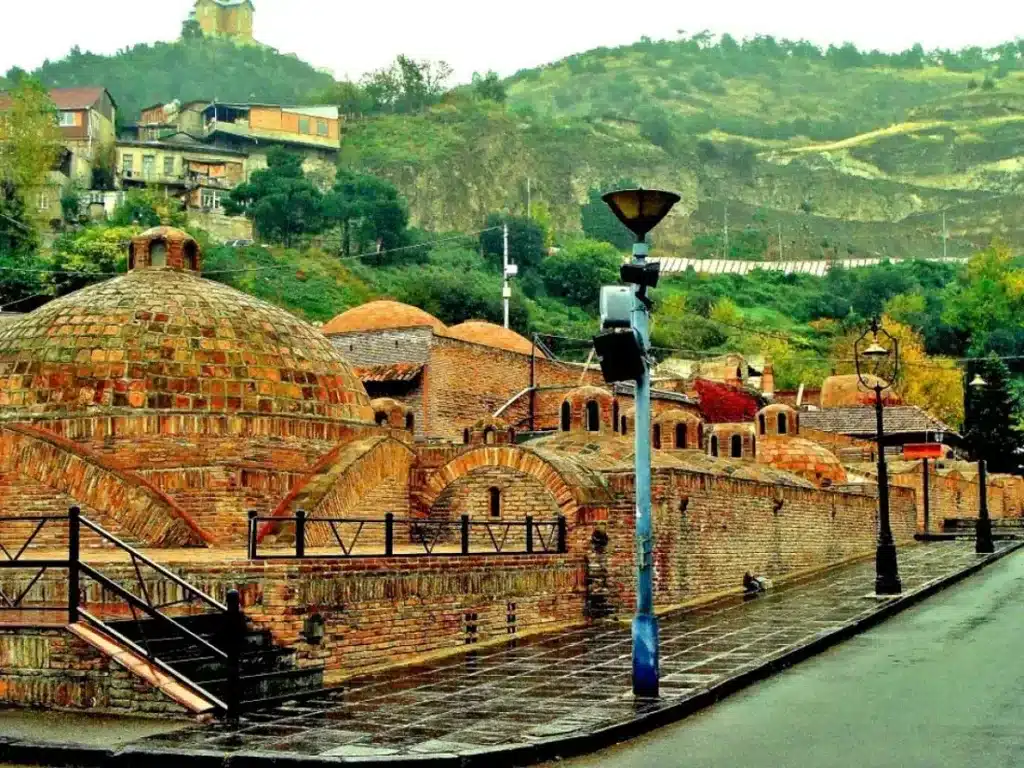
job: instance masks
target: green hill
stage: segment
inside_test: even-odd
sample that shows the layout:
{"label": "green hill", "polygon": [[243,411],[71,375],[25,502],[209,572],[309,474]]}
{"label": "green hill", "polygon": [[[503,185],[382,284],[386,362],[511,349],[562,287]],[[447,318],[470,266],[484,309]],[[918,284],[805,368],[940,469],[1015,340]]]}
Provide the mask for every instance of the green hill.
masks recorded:
{"label": "green hill", "polygon": [[223,101],[255,101],[269,103],[294,103],[312,91],[330,85],[332,78],[307,64],[294,55],[283,55],[265,46],[241,46],[215,39],[199,39],[172,43],[140,44],[111,56],[83,53],[76,48],[63,59],[45,63],[32,74],[51,87],[103,85],[111,92],[118,103],[122,121],[133,122],[143,107],[176,99],[217,99]]}

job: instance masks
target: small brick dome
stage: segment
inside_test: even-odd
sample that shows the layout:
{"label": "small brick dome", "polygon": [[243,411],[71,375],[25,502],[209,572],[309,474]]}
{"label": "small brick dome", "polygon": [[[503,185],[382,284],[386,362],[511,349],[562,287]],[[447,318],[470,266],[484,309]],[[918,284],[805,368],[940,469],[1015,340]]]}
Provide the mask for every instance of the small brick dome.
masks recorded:
{"label": "small brick dome", "polygon": [[129,248],[128,259],[129,271],[138,269],[161,268],[199,272],[201,268],[200,250],[197,241],[190,235],[182,230],[165,226],[160,226],[149,229],[132,238]]}
{"label": "small brick dome", "polygon": [[[532,342],[514,331],[489,322],[478,320],[470,320],[449,328],[446,335],[452,338],[528,355],[532,354],[533,348]],[[539,348],[535,351],[538,357],[545,357],[544,353]]]}
{"label": "small brick dome", "polygon": [[464,430],[464,443],[471,445],[506,445],[515,443],[515,430],[506,422],[501,419],[490,416],[486,416],[477,420],[472,427]]}
{"label": "small brick dome", "polygon": [[101,413],[107,410],[166,410],[211,413],[291,414],[372,423],[373,415],[364,386],[330,342],[313,327],[284,310],[216,282],[201,279],[195,272],[143,267],[140,248],[165,237],[169,255],[192,238],[177,238],[174,230],[156,231],[136,245],[136,268],[127,274],[86,288],[53,301],[14,322],[0,326],[0,409],[13,414]]}
{"label": "small brick dome", "polygon": [[[822,408],[849,407],[868,405],[874,405],[875,397],[873,390],[867,389],[860,384],[859,377],[855,374],[830,376],[823,381],[820,397],[820,404]],[[883,393],[883,402],[888,405],[896,405],[901,404],[901,398],[890,389],[886,389]],[[864,378],[871,386],[880,381],[885,386],[885,381],[867,373]]]}
{"label": "small brick dome", "polygon": [[688,449],[701,449],[703,438],[703,420],[693,412],[677,408],[672,408],[657,414],[652,420],[652,440],[656,448],[681,450]]}
{"label": "small brick dome", "polygon": [[392,398],[385,398],[373,399],[370,404],[374,414],[374,419],[378,426],[386,426],[398,429],[407,429],[411,430],[414,426],[414,417],[412,408]]}
{"label": "small brick dome", "polygon": [[799,413],[788,404],[778,403],[767,406],[757,413],[756,420],[758,436],[795,436],[799,434]]}
{"label": "small brick dome", "polygon": [[707,450],[709,455],[714,457],[751,459],[755,457],[758,447],[754,425],[749,423],[718,423],[710,425]]}
{"label": "small brick dome", "polygon": [[617,410],[618,402],[608,390],[593,386],[583,386],[568,392],[561,405],[559,417],[560,431],[566,432],[581,431],[596,433],[617,431],[613,425]]}
{"label": "small brick dome", "polygon": [[804,477],[819,486],[841,485],[847,482],[847,473],[836,455],[820,444],[798,437],[791,438],[772,436],[767,436],[758,441],[757,459],[759,463]]}
{"label": "small brick dome", "polygon": [[387,300],[379,300],[366,303],[350,309],[338,315],[323,326],[321,330],[325,335],[413,327],[430,327],[437,333],[444,333],[447,329],[443,322],[421,309],[403,303]]}

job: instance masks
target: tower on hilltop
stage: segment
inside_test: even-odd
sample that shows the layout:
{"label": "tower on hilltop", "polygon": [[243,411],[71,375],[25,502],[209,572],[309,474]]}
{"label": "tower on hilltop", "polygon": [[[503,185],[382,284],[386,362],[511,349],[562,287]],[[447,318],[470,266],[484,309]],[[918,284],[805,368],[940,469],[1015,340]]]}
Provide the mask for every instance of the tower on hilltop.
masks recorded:
{"label": "tower on hilltop", "polygon": [[254,5],[251,0],[196,0],[192,14],[192,18],[199,26],[205,37],[229,39],[242,44],[254,43],[253,30]]}

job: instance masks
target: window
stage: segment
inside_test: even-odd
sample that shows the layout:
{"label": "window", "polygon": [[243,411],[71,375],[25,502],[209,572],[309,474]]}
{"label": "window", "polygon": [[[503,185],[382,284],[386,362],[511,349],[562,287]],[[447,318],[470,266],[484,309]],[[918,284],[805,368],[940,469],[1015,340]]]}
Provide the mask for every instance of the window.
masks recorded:
{"label": "window", "polygon": [[378,426],[387,426],[389,421],[388,414],[385,412],[377,412],[375,415],[375,421]]}
{"label": "window", "polygon": [[221,190],[203,189],[201,193],[201,208],[217,211],[221,210]]}
{"label": "window", "polygon": [[134,154],[124,154],[122,157],[122,172],[125,177],[130,177],[133,175],[134,161]]}
{"label": "window", "polygon": [[167,266],[167,247],[165,242],[161,240],[155,240],[150,245],[150,266],[155,267],[163,267]]}
{"label": "window", "polygon": [[407,413],[405,420],[405,426],[406,430],[411,432],[414,431],[415,425],[415,418],[413,413]]}
{"label": "window", "polygon": [[571,425],[571,409],[568,401],[563,401],[561,408],[561,431],[566,432],[570,431]]}
{"label": "window", "polygon": [[675,428],[675,445],[676,449],[685,449],[687,446],[687,426],[684,424],[677,424]]}
{"label": "window", "polygon": [[600,428],[600,417],[599,406],[596,401],[589,401],[586,405],[587,430],[591,432],[598,432]]}
{"label": "window", "polygon": [[734,458],[742,458],[742,437],[738,434],[731,437],[731,456]]}
{"label": "window", "polygon": [[199,269],[197,248],[195,242],[187,242],[184,247],[185,268],[195,271]]}
{"label": "window", "polygon": [[329,126],[327,121],[321,119],[317,121],[317,133],[319,136],[326,137],[329,135]]}
{"label": "window", "polygon": [[661,434],[661,425],[654,425],[653,430],[653,434],[652,441],[654,449],[661,449],[662,445]]}
{"label": "window", "polygon": [[785,413],[778,413],[778,434],[783,435],[787,434],[788,430],[788,426],[787,417]]}
{"label": "window", "polygon": [[719,450],[718,437],[713,435],[710,441],[710,452],[713,457],[717,457],[719,454]]}
{"label": "window", "polygon": [[49,192],[43,191],[39,193],[38,200],[38,209],[41,211],[47,211],[50,207],[50,199]]}
{"label": "window", "polygon": [[613,427],[613,431],[619,431],[619,404],[617,400],[613,402],[613,417],[612,421]]}
{"label": "window", "polygon": [[463,440],[464,444],[469,444],[470,440],[470,431],[467,427],[463,432]]}
{"label": "window", "polygon": [[164,157],[164,175],[171,178],[175,173],[175,157],[171,156],[166,156],[168,157]]}
{"label": "window", "polygon": [[59,113],[59,125],[62,127],[72,127],[76,125],[75,112],[63,111]]}
{"label": "window", "polygon": [[299,118],[299,133],[304,134],[310,134],[310,120],[307,118]]}
{"label": "window", "polygon": [[501,493],[500,489],[496,487],[489,488],[489,516],[493,518],[501,518]]}
{"label": "window", "polygon": [[496,440],[496,434],[494,428],[489,427],[484,430],[484,445],[491,445],[495,444]]}
{"label": "window", "polygon": [[621,418],[621,426],[620,430],[622,435],[625,436],[627,435],[627,419],[624,414]]}
{"label": "window", "polygon": [[759,428],[760,434],[765,435],[766,433],[766,418],[764,414],[760,414],[758,418],[759,420]]}
{"label": "window", "polygon": [[142,159],[142,171],[144,179],[152,179],[155,173],[156,159],[155,155],[144,155]]}

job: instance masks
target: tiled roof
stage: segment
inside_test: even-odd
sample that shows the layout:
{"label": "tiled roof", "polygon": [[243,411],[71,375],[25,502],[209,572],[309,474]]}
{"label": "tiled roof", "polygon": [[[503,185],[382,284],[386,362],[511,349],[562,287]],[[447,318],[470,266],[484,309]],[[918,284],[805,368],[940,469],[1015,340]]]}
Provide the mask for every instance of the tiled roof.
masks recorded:
{"label": "tiled roof", "polygon": [[424,364],[402,363],[386,364],[362,367],[357,367],[353,369],[357,377],[364,383],[413,382],[419,377],[423,370]]}
{"label": "tiled roof", "polygon": [[443,333],[446,328],[443,322],[423,310],[413,306],[389,300],[378,300],[369,302],[352,308],[331,319],[321,330],[326,334],[333,334],[425,326],[429,326],[437,333]]}
{"label": "tiled roof", "polygon": [[[94,87],[57,88],[49,90],[49,96],[58,110],[74,110],[89,109],[100,101],[106,89],[98,86]],[[10,106],[11,102],[9,94],[0,91],[0,109],[4,109]]]}
{"label": "tiled roof", "polygon": [[[876,417],[874,408],[865,406],[857,407],[830,408],[814,411],[807,411],[800,414],[801,427],[825,432],[856,436],[874,436],[876,432]],[[928,414],[917,406],[889,406],[884,409],[884,429],[887,434],[936,432],[957,434],[953,428]]]}
{"label": "tiled roof", "polygon": [[[532,354],[534,348],[530,340],[511,330],[489,322],[478,320],[470,320],[448,329],[446,335],[453,338],[469,342],[502,349],[528,355]],[[538,357],[546,357],[538,347],[536,351]]]}

